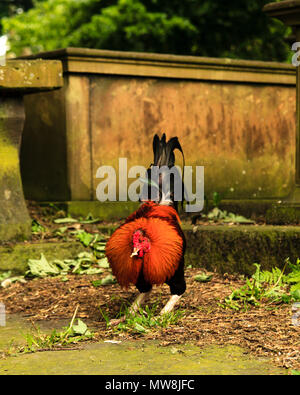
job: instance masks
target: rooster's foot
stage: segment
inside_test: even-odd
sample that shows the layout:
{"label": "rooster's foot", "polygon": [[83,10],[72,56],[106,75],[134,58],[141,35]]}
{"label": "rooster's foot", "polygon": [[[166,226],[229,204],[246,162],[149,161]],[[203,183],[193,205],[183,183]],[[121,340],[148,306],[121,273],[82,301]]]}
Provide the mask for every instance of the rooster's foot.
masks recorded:
{"label": "rooster's foot", "polygon": [[182,295],[172,295],[167,303],[162,310],[161,309],[160,315],[162,315],[166,313],[168,313],[172,311],[176,303],[178,302]]}
{"label": "rooster's foot", "polygon": [[[132,315],[136,313],[149,294],[150,292],[151,291],[144,293],[140,293],[135,300],[131,306],[129,310],[129,314]],[[122,322],[124,322],[126,319],[126,314],[118,319],[114,319],[110,320],[109,325],[111,326],[115,326]]]}

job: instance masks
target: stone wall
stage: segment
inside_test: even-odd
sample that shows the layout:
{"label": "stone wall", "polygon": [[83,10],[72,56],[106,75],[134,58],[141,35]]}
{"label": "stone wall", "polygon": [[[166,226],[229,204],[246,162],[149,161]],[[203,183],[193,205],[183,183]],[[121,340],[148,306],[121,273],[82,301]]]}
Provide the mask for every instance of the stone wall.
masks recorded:
{"label": "stone wall", "polygon": [[121,52],[68,48],[36,55],[45,59],[58,59],[63,62],[64,76],[64,87],[58,91],[28,95],[25,99],[26,119],[21,152],[21,168],[25,195],[27,199],[46,201],[90,201],[96,199],[95,192],[99,181],[96,177],[96,169],[102,165],[112,165],[118,168],[118,157],[128,157],[128,167],[134,165],[149,165],[152,160],[152,140],[154,133],[166,132],[167,137],[178,135],[184,151],[187,165],[205,165],[205,192],[208,196],[215,191],[221,193],[224,199],[279,199],[289,194],[294,184],[295,164],[295,70],[293,66],[279,63]]}

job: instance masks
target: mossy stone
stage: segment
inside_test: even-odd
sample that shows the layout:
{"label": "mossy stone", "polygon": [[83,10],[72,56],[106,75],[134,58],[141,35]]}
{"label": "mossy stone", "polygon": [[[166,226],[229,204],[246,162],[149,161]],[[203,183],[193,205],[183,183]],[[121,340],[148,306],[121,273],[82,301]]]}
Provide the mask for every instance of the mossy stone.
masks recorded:
{"label": "mossy stone", "polygon": [[29,237],[31,233],[30,220],[24,199],[22,184],[19,167],[19,149],[21,141],[21,137],[25,116],[22,97],[2,97],[0,100],[0,240],[23,239]]}
{"label": "mossy stone", "polygon": [[300,206],[294,205],[295,206],[290,205],[284,205],[286,204],[281,205],[274,205],[266,211],[266,222],[269,224],[285,225],[290,224],[299,224],[300,222]]}
{"label": "mossy stone", "polygon": [[[183,224],[183,229],[187,242],[187,247],[185,257],[185,265],[202,268],[220,273],[252,275],[255,270],[254,262],[261,265],[262,270],[270,270],[274,267],[283,268],[286,258],[290,258],[293,263],[300,255],[300,228],[296,226],[276,226],[268,225],[264,226],[244,225],[237,226],[219,225],[210,225],[194,226]],[[101,225],[97,228],[103,233],[110,235],[116,229],[116,225]]]}
{"label": "mossy stone", "polygon": [[216,271],[220,273],[236,273],[248,275],[252,275],[255,270],[254,262],[260,264],[263,270],[271,270],[272,266],[282,268],[288,256],[293,263],[300,255],[300,229],[295,226],[225,226],[210,226],[186,227],[184,230],[187,240],[186,264],[196,267],[202,267],[211,271]]}
{"label": "mossy stone", "polygon": [[49,261],[56,259],[70,259],[75,257],[79,253],[86,250],[80,242],[45,242],[31,243],[25,242],[27,243],[19,243],[11,245],[4,245],[0,246],[0,271],[6,271],[10,270],[16,274],[24,274],[28,267],[28,259],[40,259],[42,252]]}

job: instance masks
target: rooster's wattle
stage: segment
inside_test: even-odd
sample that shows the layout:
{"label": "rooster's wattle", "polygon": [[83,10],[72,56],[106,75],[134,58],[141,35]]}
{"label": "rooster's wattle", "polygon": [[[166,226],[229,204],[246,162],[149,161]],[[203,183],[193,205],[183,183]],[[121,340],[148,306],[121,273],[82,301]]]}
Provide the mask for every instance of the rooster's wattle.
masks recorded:
{"label": "rooster's wattle", "polygon": [[[170,288],[171,298],[162,310],[161,314],[172,310],[175,304],[185,291],[186,287],[184,276],[184,256],[186,244],[185,237],[180,226],[180,221],[177,211],[177,204],[174,200],[174,179],[164,184],[164,170],[160,175],[156,190],[151,192],[155,183],[148,182],[145,186],[141,198],[142,204],[139,209],[129,216],[122,225],[117,228],[110,238],[106,245],[106,255],[111,267],[112,271],[118,282],[123,287],[127,287],[131,284],[135,285],[140,293],[131,307],[132,312],[136,311],[149,293],[153,285],[168,284]],[[161,139],[156,134],[153,140],[154,162],[147,171],[149,181],[152,166],[172,168],[175,162],[174,149],[182,150],[176,136],[167,141],[164,133]],[[115,320],[116,323],[122,320]]]}

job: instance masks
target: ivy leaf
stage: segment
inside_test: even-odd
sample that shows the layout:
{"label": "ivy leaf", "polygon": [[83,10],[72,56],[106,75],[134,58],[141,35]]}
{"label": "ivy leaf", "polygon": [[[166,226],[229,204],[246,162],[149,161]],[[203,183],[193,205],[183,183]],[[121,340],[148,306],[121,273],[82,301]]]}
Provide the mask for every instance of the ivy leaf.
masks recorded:
{"label": "ivy leaf", "polygon": [[105,277],[105,278],[98,280],[92,281],[92,285],[96,287],[106,285],[115,284],[116,282],[116,280],[114,276],[110,274]]}
{"label": "ivy leaf", "polygon": [[34,276],[41,277],[45,277],[49,275],[58,275],[60,272],[59,268],[54,264],[47,261],[47,260],[43,253],[42,253],[40,259],[29,259],[28,262],[29,270],[25,273]]}
{"label": "ivy leaf", "polygon": [[76,237],[80,240],[79,241],[83,243],[85,247],[88,247],[94,238],[94,235],[90,233],[88,233],[84,231],[77,233]]}
{"label": "ivy leaf", "polygon": [[102,268],[109,268],[109,263],[106,257],[104,258],[103,258],[98,261],[98,265]]}
{"label": "ivy leaf", "polygon": [[77,320],[77,325],[73,324],[72,329],[74,335],[83,335],[87,336],[91,335],[91,332],[89,331],[87,326],[82,320],[78,319]]}
{"label": "ivy leaf", "polygon": [[143,333],[147,332],[147,331],[143,326],[138,323],[135,323],[134,328],[136,331]]}
{"label": "ivy leaf", "polygon": [[207,275],[203,273],[201,274],[197,274],[199,275],[194,276],[194,280],[200,282],[207,282],[211,281],[211,280],[213,276],[214,275]]}
{"label": "ivy leaf", "polygon": [[54,220],[54,223],[60,224],[67,223],[74,223],[79,221],[71,217],[67,217],[65,218],[59,218]]}
{"label": "ivy leaf", "polygon": [[105,250],[106,243],[102,242],[100,242],[94,245],[94,249],[100,252],[104,252]]}

